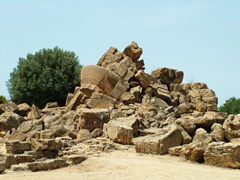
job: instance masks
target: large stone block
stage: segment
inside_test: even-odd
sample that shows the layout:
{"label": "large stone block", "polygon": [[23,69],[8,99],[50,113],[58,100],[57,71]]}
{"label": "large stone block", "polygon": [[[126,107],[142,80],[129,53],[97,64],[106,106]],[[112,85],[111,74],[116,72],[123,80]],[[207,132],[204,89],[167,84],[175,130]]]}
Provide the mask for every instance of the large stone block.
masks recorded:
{"label": "large stone block", "polygon": [[183,137],[180,129],[177,125],[173,124],[172,124],[165,129],[165,133],[153,135],[149,135],[141,138],[134,143],[136,152],[143,153],[149,153],[164,154],[168,153],[168,149],[171,147],[177,146],[181,145]]}
{"label": "large stone block", "polygon": [[22,152],[30,150],[31,146],[31,144],[30,143],[25,141],[23,142],[21,142],[17,140],[13,141],[9,141],[5,142],[6,148],[7,153],[24,153]]}
{"label": "large stone block", "polygon": [[227,140],[231,141],[231,139],[236,138],[240,138],[240,114],[236,115],[229,115],[227,119],[225,121],[223,125],[224,130],[226,139],[229,139]]}
{"label": "large stone block", "polygon": [[138,70],[136,74],[135,73],[135,77],[139,82],[143,88],[145,88],[149,85],[151,81],[148,75],[146,73],[145,74],[143,70]]}
{"label": "large stone block", "polygon": [[42,161],[34,162],[26,163],[29,168],[29,170],[34,171],[42,171],[55,169],[60,168],[67,166],[66,161],[65,159],[47,159],[46,161]]}
{"label": "large stone block", "polygon": [[223,142],[213,142],[209,144],[207,149],[204,154],[204,156],[205,164],[219,166],[234,168],[240,168],[240,144],[227,143]]}
{"label": "large stone block", "polygon": [[90,131],[92,131],[97,128],[103,129],[103,124],[108,122],[110,119],[110,112],[108,108],[104,108],[92,109],[82,108],[79,120],[79,125],[80,129],[86,129]]}
{"label": "large stone block", "polygon": [[124,144],[132,144],[133,133],[133,129],[125,124],[118,121],[112,120],[105,124],[104,123],[103,131],[106,137],[108,137],[114,141],[115,142],[121,143]]}
{"label": "large stone block", "polygon": [[18,117],[18,115],[12,112],[7,112],[3,113],[0,117],[0,129],[3,130],[9,130],[13,128],[18,128],[19,123],[18,122],[15,115],[17,115]]}
{"label": "large stone block", "polygon": [[138,60],[142,53],[142,48],[139,48],[136,42],[133,41],[133,42],[124,49],[123,54],[125,56],[129,56],[134,62]]}
{"label": "large stone block", "polygon": [[87,106],[88,107],[92,109],[97,108],[105,108],[114,107],[115,103],[116,103],[116,99],[113,98],[107,95],[100,93],[98,93],[94,92],[89,100],[88,100],[86,104]]}

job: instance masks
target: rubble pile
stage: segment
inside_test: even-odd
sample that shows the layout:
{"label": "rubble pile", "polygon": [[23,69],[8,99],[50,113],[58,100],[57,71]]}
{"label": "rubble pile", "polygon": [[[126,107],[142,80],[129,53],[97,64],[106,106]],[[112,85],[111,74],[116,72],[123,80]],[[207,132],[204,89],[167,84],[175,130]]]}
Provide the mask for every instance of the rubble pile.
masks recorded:
{"label": "rubble pile", "polygon": [[0,173],[9,168],[14,171],[23,170],[39,171],[58,168],[73,164],[81,163],[90,155],[98,155],[103,152],[107,152],[118,149],[127,149],[134,146],[136,153],[170,154],[184,157],[188,160],[213,165],[234,168],[240,168],[240,115],[231,115],[219,112],[217,107],[218,101],[214,91],[208,88],[205,83],[193,83],[181,84],[183,79],[183,71],[167,68],[158,68],[150,74],[144,72],[144,61],[140,57],[143,50],[133,41],[121,53],[117,48],[111,47],[100,59],[96,65],[84,66],[81,71],[81,85],[75,88],[74,92],[67,95],[65,107],[59,107],[56,102],[48,102],[44,109],[39,109],[33,103],[32,107],[25,103],[17,105],[11,102],[0,105],[0,135],[4,138],[6,153],[0,154]]}

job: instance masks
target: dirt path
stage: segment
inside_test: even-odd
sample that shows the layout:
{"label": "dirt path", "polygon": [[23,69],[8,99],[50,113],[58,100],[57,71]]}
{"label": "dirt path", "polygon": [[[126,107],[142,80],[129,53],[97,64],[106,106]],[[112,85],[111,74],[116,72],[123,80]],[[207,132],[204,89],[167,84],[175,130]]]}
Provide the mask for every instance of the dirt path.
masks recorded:
{"label": "dirt path", "polygon": [[9,172],[9,173],[0,175],[0,179],[6,179],[17,180],[21,179],[32,180],[42,179],[53,180],[60,180],[64,179],[73,180],[86,180],[84,179],[91,180],[99,180],[103,179],[108,180],[112,179],[137,180],[147,179],[160,180],[162,179],[167,180],[173,179],[180,180],[202,179],[207,180],[236,180],[240,179],[240,170],[236,170],[232,169],[209,166],[203,164],[191,163],[185,161],[185,159],[179,157],[175,157],[168,155],[161,156],[157,155],[145,154],[136,154],[132,148],[130,151],[113,151],[115,152],[101,154],[100,157],[90,157],[85,161],[78,165],[73,166],[50,171],[34,172]]}

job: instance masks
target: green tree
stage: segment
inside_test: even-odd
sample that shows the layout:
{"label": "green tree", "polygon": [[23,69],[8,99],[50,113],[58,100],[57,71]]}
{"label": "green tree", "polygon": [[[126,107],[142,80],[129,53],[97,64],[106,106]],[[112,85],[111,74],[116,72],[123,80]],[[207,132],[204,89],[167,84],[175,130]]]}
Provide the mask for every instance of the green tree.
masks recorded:
{"label": "green tree", "polygon": [[0,104],[7,102],[6,101],[6,97],[1,95],[0,96]]}
{"label": "green tree", "polygon": [[234,97],[232,97],[225,101],[225,103],[221,106],[219,108],[219,112],[227,112],[229,114],[240,114],[240,99],[237,99],[237,98],[233,96]]}
{"label": "green tree", "polygon": [[10,79],[7,81],[7,85],[10,96],[12,101],[18,104],[25,102],[29,104],[29,105],[34,104],[39,107],[43,108],[47,102],[57,102],[62,107],[65,103],[66,97],[69,92],[73,92],[76,86],[80,84],[80,72],[82,67],[79,63],[78,56],[73,52],[68,51],[64,51],[56,46],[54,49],[45,49],[45,48],[34,54],[27,54],[26,59],[22,58],[19,58],[18,66],[13,71],[10,75]]}

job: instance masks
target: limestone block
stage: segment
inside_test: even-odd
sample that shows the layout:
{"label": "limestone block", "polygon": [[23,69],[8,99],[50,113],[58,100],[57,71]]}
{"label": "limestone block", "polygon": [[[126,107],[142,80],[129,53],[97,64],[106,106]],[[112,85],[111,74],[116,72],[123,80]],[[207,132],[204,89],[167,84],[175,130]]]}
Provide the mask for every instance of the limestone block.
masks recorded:
{"label": "limestone block", "polygon": [[27,120],[29,121],[25,121],[21,123],[17,130],[23,133],[27,133],[32,130],[33,130],[34,126],[33,121],[31,120]]}
{"label": "limestone block", "polygon": [[206,112],[207,108],[205,104],[201,101],[197,100],[196,103],[196,110],[198,110],[200,112]]}
{"label": "limestone block", "polygon": [[151,86],[153,90],[153,95],[161,99],[162,99],[167,102],[170,102],[170,94],[171,94],[169,90],[168,89],[167,85],[163,84],[156,83],[152,85]]}
{"label": "limestone block", "polygon": [[240,144],[227,143],[223,142],[213,142],[209,144],[206,151],[205,150],[204,156],[205,164],[218,166],[234,168],[240,168]]}
{"label": "limestone block", "polygon": [[124,92],[120,98],[120,101],[123,103],[128,105],[129,104],[133,104],[135,101],[135,96],[130,92],[125,92],[125,94]]}
{"label": "limestone block", "polygon": [[9,141],[5,142],[6,148],[7,153],[24,153],[22,152],[30,150],[31,146],[31,144],[30,143],[25,141],[23,142],[21,142],[17,140],[13,141]]}
{"label": "limestone block", "polygon": [[151,75],[152,76],[155,78],[159,79],[162,83],[168,84],[172,83],[181,84],[181,83],[183,79],[183,73],[182,71],[178,71],[174,69],[162,68],[158,68],[152,72]]}
{"label": "limestone block", "polygon": [[110,64],[114,62],[121,62],[119,61],[123,58],[123,54],[116,48],[112,47],[111,46],[105,54],[104,52],[104,54],[100,59],[97,64],[99,66],[106,67]]}
{"label": "limestone block", "polygon": [[0,129],[5,130],[9,130],[13,128],[17,128],[19,125],[18,121],[17,120],[15,115],[18,115],[12,112],[6,112],[1,115],[0,116]]}
{"label": "limestone block", "polygon": [[77,139],[91,139],[92,137],[91,133],[86,129],[80,129],[78,135],[77,134]]}
{"label": "limestone block", "polygon": [[65,159],[47,159],[46,161],[42,161],[34,162],[26,163],[26,164],[29,168],[29,170],[34,171],[39,171],[50,170],[59,168],[67,166],[66,161]]}
{"label": "limestone block", "polygon": [[121,143],[124,144],[132,144],[133,133],[133,129],[125,124],[118,121],[112,120],[107,123],[107,124],[105,123],[103,128],[103,132],[105,136],[111,139],[115,142]]}
{"label": "limestone block", "polygon": [[134,62],[138,60],[142,53],[142,48],[139,48],[136,42],[133,41],[133,42],[124,49],[123,54],[124,58],[125,56],[129,56]]}
{"label": "limestone block", "polygon": [[143,88],[145,88],[149,85],[151,81],[148,75],[143,72],[145,71],[141,70],[138,70],[136,74],[135,73],[135,77],[139,82]]}
{"label": "limestone block", "polygon": [[11,102],[7,102],[0,104],[0,112],[4,113],[5,112],[17,112],[18,111],[18,107],[17,106],[14,102],[10,101]]}
{"label": "limestone block", "polygon": [[185,150],[185,146],[175,146],[177,147],[172,147],[168,149],[168,153],[173,156],[178,156],[185,157],[185,153],[184,155]]}
{"label": "limestone block", "polygon": [[115,103],[116,103],[116,99],[113,98],[107,95],[100,93],[98,93],[94,92],[89,100],[88,100],[86,104],[87,106],[88,107],[92,109],[95,108],[105,108],[114,107]]}
{"label": "limestone block", "polygon": [[138,86],[134,87],[130,89],[130,93],[132,93],[133,94],[135,98],[135,102],[140,102],[141,101],[140,97],[141,99],[142,90],[141,86]]}
{"label": "limestone block", "polygon": [[91,133],[92,137],[94,138],[98,137],[103,133],[102,129],[98,128],[94,129]]}
{"label": "limestone block", "polygon": [[84,104],[87,98],[85,94],[80,91],[80,90],[81,89],[77,90],[71,100],[68,104],[66,108],[68,110],[76,110],[77,106],[81,105],[79,104]]}
{"label": "limestone block", "polygon": [[19,114],[21,116],[27,116],[27,113],[31,111],[31,110],[30,106],[26,103],[22,103],[18,105],[17,104],[18,111],[17,109],[17,114]]}
{"label": "limestone block", "polygon": [[127,117],[120,117],[115,120],[118,121],[119,121],[125,124],[133,129],[133,135],[137,134],[138,130],[140,127],[140,123],[141,119],[140,121],[139,117],[134,116],[131,116]]}
{"label": "limestone block", "polygon": [[227,119],[225,121],[223,125],[224,130],[226,139],[229,139],[227,140],[231,141],[231,139],[236,138],[240,138],[240,114],[236,115],[229,115]]}
{"label": "limestone block", "polygon": [[11,166],[11,171],[28,171],[29,169],[28,165],[23,163],[19,164],[15,164]]}
{"label": "limestone block", "polygon": [[203,143],[201,142],[197,142],[199,143],[191,143],[186,146],[184,153],[187,160],[198,162],[203,162],[203,156],[204,152]]}
{"label": "limestone block", "polygon": [[168,149],[171,147],[177,146],[181,145],[182,141],[182,136],[181,131],[176,124],[172,124],[165,129],[166,132],[164,133],[154,135],[150,135],[143,137],[140,138],[134,143],[136,152],[143,153],[149,153],[164,154],[168,153]]}
{"label": "limestone block", "polygon": [[9,135],[7,139],[9,140],[7,141],[12,141],[16,140],[21,141],[25,141],[27,138],[27,136],[21,132],[17,130],[16,130],[12,132],[13,133]]}
{"label": "limestone block", "polygon": [[0,174],[5,171],[5,163],[1,161],[0,164]]}
{"label": "limestone block", "polygon": [[222,125],[217,123],[214,123],[211,128],[211,132],[210,135],[217,141],[224,141],[225,136],[224,135],[224,130]]}
{"label": "limestone block", "polygon": [[66,160],[66,164],[69,165],[79,164],[80,163],[87,159],[87,156],[83,155],[64,155],[66,156],[62,156],[64,157],[62,158]]}
{"label": "limestone block", "polygon": [[72,93],[68,93],[67,96],[65,104],[65,106],[69,106],[68,105],[73,97],[75,95]]}
{"label": "limestone block", "polygon": [[103,124],[108,122],[110,119],[110,113],[108,108],[104,108],[92,109],[82,108],[79,120],[79,125],[80,129],[86,129],[90,131],[92,131],[97,128],[103,129]]}
{"label": "limestone block", "polygon": [[193,134],[194,130],[195,132],[196,126],[194,123],[194,120],[195,118],[191,116],[184,116],[186,117],[178,118],[176,121],[176,123],[180,125],[188,134]]}

